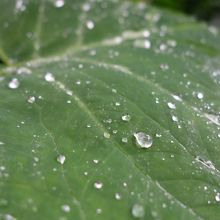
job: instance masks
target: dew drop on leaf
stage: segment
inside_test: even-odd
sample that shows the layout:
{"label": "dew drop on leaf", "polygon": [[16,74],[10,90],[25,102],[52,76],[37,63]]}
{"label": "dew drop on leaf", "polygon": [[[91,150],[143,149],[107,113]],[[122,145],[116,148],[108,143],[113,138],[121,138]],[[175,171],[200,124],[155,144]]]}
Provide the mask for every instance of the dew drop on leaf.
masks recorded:
{"label": "dew drop on leaf", "polygon": [[115,193],[115,199],[117,200],[121,200],[122,196],[118,193]]}
{"label": "dew drop on leaf", "polygon": [[53,74],[49,72],[47,72],[44,77],[47,82],[54,82],[55,80],[55,78]]}
{"label": "dew drop on leaf", "polygon": [[27,101],[28,103],[33,104],[35,101],[36,100],[34,96],[30,96]]}
{"label": "dew drop on leaf", "polygon": [[110,134],[108,132],[104,132],[104,134],[103,134],[105,138],[109,139],[110,138]]}
{"label": "dew drop on leaf", "polygon": [[200,100],[204,98],[204,97],[203,93],[199,92],[197,95],[197,98],[200,99]]}
{"label": "dew drop on leaf", "polygon": [[102,212],[102,209],[98,208],[97,210],[96,208],[96,213],[99,214],[103,213]]}
{"label": "dew drop on leaf", "polygon": [[86,22],[87,29],[88,28],[90,30],[92,30],[93,29],[95,25],[93,21],[89,20]]}
{"label": "dew drop on leaf", "polygon": [[122,119],[123,121],[127,122],[131,120],[131,116],[128,114],[124,115],[123,114]]}
{"label": "dew drop on leaf", "polygon": [[220,193],[217,193],[215,197],[215,200],[218,202],[220,202]]}
{"label": "dew drop on leaf", "polygon": [[177,122],[178,122],[178,120],[177,116],[172,115],[174,116],[172,116],[172,121]]}
{"label": "dew drop on leaf", "polygon": [[63,155],[59,155],[57,158],[57,162],[58,162],[63,165],[66,159],[67,158]]}
{"label": "dew drop on leaf", "polygon": [[55,6],[55,7],[60,8],[64,6],[65,2],[65,0],[55,0],[55,4],[54,2]]}
{"label": "dew drop on leaf", "polygon": [[66,205],[62,205],[61,208],[64,212],[70,212],[70,206],[65,204]]}
{"label": "dew drop on leaf", "polygon": [[144,207],[142,205],[138,204],[134,204],[132,208],[132,212],[131,212],[133,217],[137,218],[141,218],[144,217],[145,213]]}
{"label": "dew drop on leaf", "polygon": [[101,189],[103,187],[103,183],[99,181],[98,181],[94,183],[94,187],[97,189]]}
{"label": "dew drop on leaf", "polygon": [[174,103],[168,102],[167,104],[170,109],[176,109],[176,107]]}
{"label": "dew drop on leaf", "polygon": [[128,141],[129,140],[125,137],[123,137],[122,140],[123,143],[127,143]]}
{"label": "dew drop on leaf", "polygon": [[8,84],[8,87],[11,89],[17,89],[18,88],[20,84],[17,78],[13,78]]}
{"label": "dew drop on leaf", "polygon": [[150,148],[152,145],[153,144],[153,140],[151,136],[143,132],[138,132],[133,134],[136,140],[136,144],[141,148]]}

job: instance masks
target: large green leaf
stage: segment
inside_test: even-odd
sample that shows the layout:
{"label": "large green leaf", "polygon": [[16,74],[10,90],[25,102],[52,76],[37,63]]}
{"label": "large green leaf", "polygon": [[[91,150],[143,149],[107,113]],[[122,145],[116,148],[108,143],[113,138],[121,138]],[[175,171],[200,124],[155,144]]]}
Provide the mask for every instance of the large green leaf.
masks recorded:
{"label": "large green leaf", "polygon": [[[78,219],[84,220],[103,219],[107,220],[120,219],[220,219],[220,129],[219,113],[220,109],[220,48],[218,31],[184,16],[162,11],[143,4],[137,4],[115,0],[68,1],[40,0],[0,0],[0,55],[1,59],[0,102],[0,219],[36,220],[43,219],[51,220]],[[135,141],[136,132],[142,132],[152,137],[153,143],[149,148],[141,148]]]}

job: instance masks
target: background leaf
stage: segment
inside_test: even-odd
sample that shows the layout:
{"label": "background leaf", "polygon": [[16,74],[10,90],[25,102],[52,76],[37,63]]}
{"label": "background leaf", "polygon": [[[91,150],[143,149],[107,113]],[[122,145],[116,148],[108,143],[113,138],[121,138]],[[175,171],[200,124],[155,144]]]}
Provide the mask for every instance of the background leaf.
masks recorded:
{"label": "background leaf", "polygon": [[[107,219],[220,219],[220,201],[220,173],[219,146],[220,142],[219,119],[220,106],[219,97],[220,69],[219,58],[220,50],[218,30],[195,21],[182,15],[156,9],[143,3],[137,4],[121,1],[43,1],[15,1],[1,0],[0,5],[0,43],[1,71],[0,92],[1,96],[0,111],[0,219],[11,219]],[[149,149],[140,149],[135,142],[134,132],[144,132],[152,137],[153,143]],[[126,121],[121,118],[128,114],[131,120]]]}

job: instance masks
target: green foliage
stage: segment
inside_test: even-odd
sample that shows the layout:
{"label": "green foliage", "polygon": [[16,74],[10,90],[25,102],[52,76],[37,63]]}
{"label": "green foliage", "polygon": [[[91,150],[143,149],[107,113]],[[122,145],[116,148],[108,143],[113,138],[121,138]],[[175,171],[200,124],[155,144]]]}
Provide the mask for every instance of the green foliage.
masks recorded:
{"label": "green foliage", "polygon": [[156,5],[159,6],[167,7],[168,8],[186,12],[194,15],[200,18],[205,19],[209,19],[213,17],[214,15],[218,13],[219,15],[220,5],[220,1],[216,0],[180,0],[176,1],[168,0],[152,0],[151,2]]}
{"label": "green foliage", "polygon": [[[220,216],[220,146],[220,122],[219,118],[220,106],[220,48],[218,31],[187,17],[141,4],[112,0],[98,1],[66,0],[64,6],[61,1],[43,0],[39,1],[33,0],[26,1],[0,0],[0,7],[0,90],[0,219],[37,220],[74,219],[81,220],[180,219],[203,219],[218,220]],[[142,132],[152,138],[153,144],[140,139],[137,132]],[[150,148],[139,148],[144,145]]]}

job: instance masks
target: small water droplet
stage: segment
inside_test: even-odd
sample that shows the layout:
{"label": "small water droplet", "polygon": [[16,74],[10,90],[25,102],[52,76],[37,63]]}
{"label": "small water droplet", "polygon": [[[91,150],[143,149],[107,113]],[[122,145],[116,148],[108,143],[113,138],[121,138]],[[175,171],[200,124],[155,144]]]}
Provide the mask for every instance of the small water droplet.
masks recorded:
{"label": "small water droplet", "polygon": [[204,97],[203,93],[199,92],[197,95],[197,98],[200,99],[200,100],[204,98]]}
{"label": "small water droplet", "polygon": [[99,162],[99,160],[95,159],[92,161],[96,164],[100,163]]}
{"label": "small water droplet", "polygon": [[9,82],[8,87],[11,89],[17,89],[18,88],[20,84],[17,78],[14,78]]}
{"label": "small water droplet", "polygon": [[132,216],[136,218],[140,218],[144,217],[145,213],[144,207],[143,206],[139,204],[135,204],[134,206],[133,204],[132,211]]}
{"label": "small water droplet", "polygon": [[134,43],[134,47],[141,48],[150,49],[151,48],[151,44],[150,40],[146,39],[147,40],[135,40]]}
{"label": "small water droplet", "polygon": [[172,95],[174,99],[178,101],[182,101],[182,98],[176,95]]}
{"label": "small water droplet", "polygon": [[217,193],[215,197],[215,200],[218,202],[220,202],[220,193]]}
{"label": "small water droplet", "polygon": [[44,77],[47,82],[54,82],[55,80],[55,78],[53,74],[49,72],[47,72]]}
{"label": "small water droplet", "polygon": [[103,213],[102,212],[102,209],[98,208],[97,210],[96,208],[96,213],[99,214]]}
{"label": "small water droplet", "polygon": [[108,132],[104,132],[104,134],[103,134],[105,138],[109,139],[110,138],[110,134]]}
{"label": "small water droplet", "polygon": [[168,70],[169,69],[169,65],[167,64],[161,64],[160,67],[162,70]]}
{"label": "small water droplet", "polygon": [[93,21],[92,20],[88,20],[86,23],[87,28],[90,30],[92,30],[93,29],[95,25]]}
{"label": "small water droplet", "polygon": [[70,212],[70,206],[65,204],[66,205],[62,205],[61,208],[64,212]]}
{"label": "small water droplet", "polygon": [[178,120],[177,116],[172,115],[172,119],[174,122],[178,122]]}
{"label": "small water droplet", "polygon": [[101,189],[103,187],[103,183],[99,181],[98,181],[94,183],[94,187],[97,189]]}
{"label": "small water droplet", "polygon": [[54,2],[55,7],[60,8],[64,6],[65,4],[65,0],[55,0],[55,4]]}
{"label": "small water droplet", "polygon": [[121,104],[118,102],[115,103],[116,106],[120,106]]}
{"label": "small water droplet", "polygon": [[122,196],[118,193],[115,193],[115,199],[117,200],[121,200]]}
{"label": "small water droplet", "polygon": [[127,122],[131,120],[131,116],[128,114],[124,115],[123,114],[122,119],[123,121]]}
{"label": "small water droplet", "polygon": [[57,158],[57,162],[58,162],[63,165],[66,159],[67,158],[63,155],[59,155]]}
{"label": "small water droplet", "polygon": [[91,5],[88,3],[84,3],[82,6],[82,10],[86,12],[87,12],[91,9]]}
{"label": "small water droplet", "polygon": [[34,96],[30,96],[27,101],[28,103],[33,104],[35,102],[36,98]]}
{"label": "small water droplet", "polygon": [[125,137],[123,137],[122,140],[123,143],[127,143],[128,141],[129,140]]}
{"label": "small water droplet", "polygon": [[153,142],[153,140],[151,136],[143,132],[138,132],[133,134],[136,140],[136,144],[139,146],[141,147],[139,148],[150,148],[152,146]]}
{"label": "small water droplet", "polygon": [[167,104],[170,109],[176,109],[176,107],[174,103],[168,102]]}

